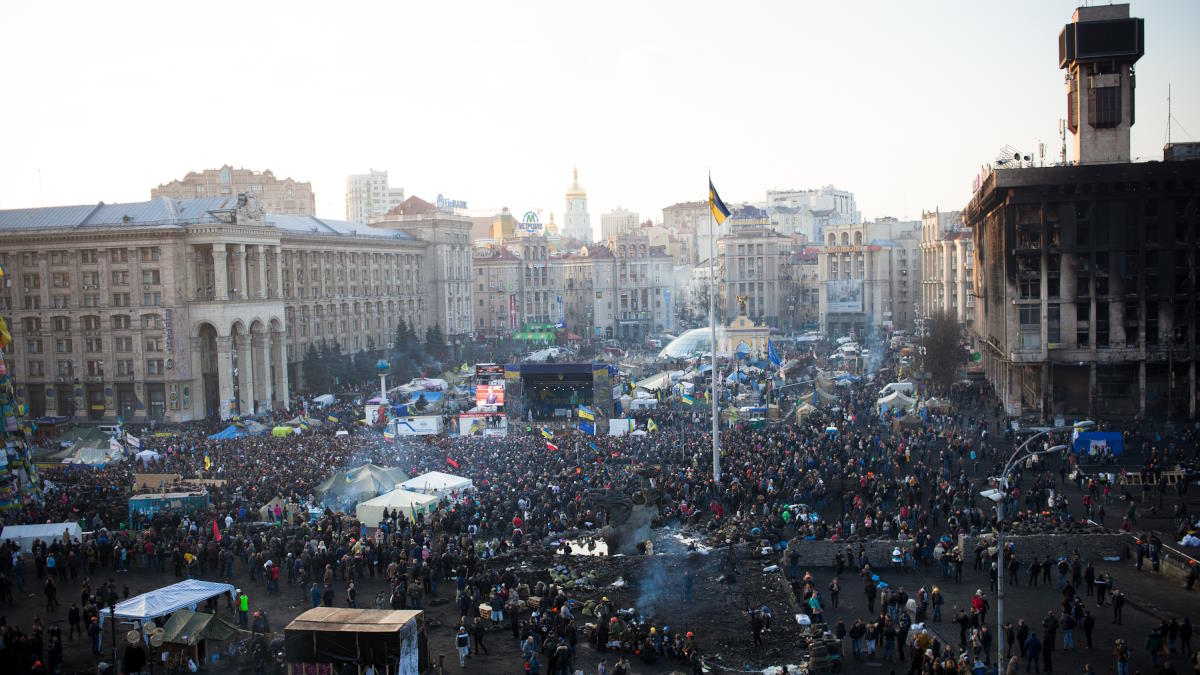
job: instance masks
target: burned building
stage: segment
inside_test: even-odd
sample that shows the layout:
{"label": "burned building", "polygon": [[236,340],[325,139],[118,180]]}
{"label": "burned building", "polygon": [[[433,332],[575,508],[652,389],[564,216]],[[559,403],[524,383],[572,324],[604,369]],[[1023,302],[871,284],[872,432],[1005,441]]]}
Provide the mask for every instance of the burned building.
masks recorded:
{"label": "burned building", "polygon": [[963,213],[965,225],[974,231],[976,307],[975,337],[987,375],[1011,415],[1196,419],[1196,362],[1200,333],[1196,271],[1200,258],[1200,159],[1180,161],[1002,169],[988,175]]}

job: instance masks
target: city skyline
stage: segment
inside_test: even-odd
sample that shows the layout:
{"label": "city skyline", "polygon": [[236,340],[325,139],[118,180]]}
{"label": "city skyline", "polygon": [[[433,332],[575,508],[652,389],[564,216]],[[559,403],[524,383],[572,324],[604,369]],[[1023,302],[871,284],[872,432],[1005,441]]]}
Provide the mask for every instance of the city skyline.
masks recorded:
{"label": "city skyline", "polygon": [[[239,7],[236,25],[221,11],[187,15],[186,30],[155,30],[155,23],[185,17],[87,6],[51,15],[38,5],[13,8],[0,51],[7,62],[35,64],[6,78],[9,99],[27,102],[0,112],[7,129],[0,208],[145,200],[151,188],[187,173],[229,164],[314,183],[318,215],[338,219],[345,213],[345,177],[375,167],[389,170],[394,186],[433,202],[438,192],[478,209],[553,212],[560,223],[573,167],[587,192],[594,234],[601,215],[620,205],[657,221],[665,205],[704,198],[707,170],[728,202],[761,201],[767,189],[835,186],[854,192],[864,217],[919,218],[923,208],[958,209],[969,200],[971,178],[1007,144],[1033,155],[1044,142],[1047,163],[1058,158],[1057,122],[1066,112],[1055,37],[1078,2],[1018,3],[992,8],[933,2],[902,6],[874,5],[866,16],[840,14],[834,5],[763,4],[730,12],[673,4],[638,7],[637,22],[621,11],[585,16],[542,4],[505,8],[481,5],[451,15],[436,7],[378,8],[379,20],[368,23],[324,9],[302,14],[274,4]],[[1185,27],[1200,22],[1200,5],[1186,2],[1134,2],[1130,11],[1146,19],[1147,52],[1138,65],[1138,113],[1131,146],[1134,159],[1158,159],[1167,134],[1166,87],[1172,84],[1174,140],[1193,140],[1200,129],[1200,89],[1186,77],[1200,56]],[[73,50],[48,49],[69,42]]]}

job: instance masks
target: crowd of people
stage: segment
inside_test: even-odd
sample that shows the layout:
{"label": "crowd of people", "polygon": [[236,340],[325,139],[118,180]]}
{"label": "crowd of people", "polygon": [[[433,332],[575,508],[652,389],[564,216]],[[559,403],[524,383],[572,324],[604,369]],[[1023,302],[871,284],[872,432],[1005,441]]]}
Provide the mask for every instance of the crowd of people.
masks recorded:
{"label": "crowd of people", "polygon": [[[843,390],[841,402],[796,423],[788,421],[760,428],[742,423],[721,434],[723,480],[711,480],[711,441],[703,410],[674,401],[652,413],[637,413],[643,427],[653,417],[655,430],[647,435],[596,438],[563,432],[552,450],[538,427],[504,437],[431,436],[391,443],[375,429],[328,422],[294,435],[209,439],[223,424],[212,422],[160,427],[139,437],[162,458],[148,462],[126,461],[52,474],[42,502],[7,514],[6,523],[79,522],[87,537],[40,540],[23,554],[9,541],[0,552],[0,604],[20,604],[28,588],[42,589],[46,610],[28,628],[0,624],[0,648],[26,673],[37,663],[52,672],[61,667],[63,619],[72,638],[93,635],[100,611],[129,592],[115,580],[131,569],[160,577],[165,584],[188,576],[239,581],[242,595],[292,593],[300,606],[422,608],[432,595],[453,598],[462,620],[452,628],[461,663],[486,650],[485,631],[496,623],[509,627],[527,672],[573,672],[578,643],[590,641],[599,652],[616,649],[609,672],[629,671],[629,657],[671,659],[699,668],[702,636],[641,628],[601,601],[588,607],[569,590],[488,563],[550,546],[564,532],[599,529],[608,519],[606,494],[628,495],[651,487],[662,510],[654,524],[687,527],[721,542],[764,541],[781,551],[809,540],[895,540],[900,565],[940,572],[941,583],[961,583],[964,565],[1010,582],[1047,583],[1056,568],[1064,606],[1037,630],[1021,620],[1000,636],[1020,654],[1048,654],[1046,644],[1080,629],[1090,643],[1092,615],[1077,590],[1119,612],[1120,591],[1082,559],[1057,562],[958,549],[959,536],[989,532],[994,515],[991,503],[976,498],[1008,458],[1014,436],[990,390],[982,384],[958,385],[949,393],[950,412],[929,413],[914,425],[877,414],[874,387],[865,381]],[[909,661],[911,674],[957,672],[963,662],[988,664],[994,649],[986,593],[957,615],[944,615],[938,585],[873,595],[869,565],[849,546],[829,580],[820,582],[789,569],[798,600],[818,622],[836,604],[845,572],[861,573],[872,615],[829,628],[850,641],[849,657]],[[431,515],[389,512],[378,528],[369,528],[349,514],[324,508],[315,487],[332,472],[367,462],[399,467],[414,475],[448,468],[474,481],[475,491],[445,500]],[[1128,502],[1123,517],[1131,528],[1137,524],[1136,498],[1073,471],[1074,456],[1018,466],[1004,501],[1014,521],[1049,530],[1088,517],[1103,523],[1114,496]],[[208,508],[195,512],[161,512],[145,522],[129,523],[128,500],[136,472],[207,478]],[[1126,445],[1142,451],[1150,469],[1197,453],[1194,435],[1184,431],[1168,440],[1131,431]],[[912,625],[958,624],[959,650]],[[357,420],[359,408],[348,398],[321,413],[327,419]],[[356,590],[364,577],[385,580],[390,591],[367,601]],[[1063,497],[1063,487],[1079,480],[1087,496],[1079,504]],[[1190,649],[1190,622],[1163,628]],[[263,522],[258,509],[275,499],[286,505]],[[542,598],[537,609],[519,609],[530,596]],[[1186,510],[1176,515],[1182,528],[1190,519]],[[886,370],[877,373],[875,383],[895,376]],[[339,427],[353,427],[349,436],[333,435]],[[490,616],[480,617],[479,604],[491,606]],[[581,637],[582,623],[597,625]],[[1153,560],[1151,537],[1144,556]]]}

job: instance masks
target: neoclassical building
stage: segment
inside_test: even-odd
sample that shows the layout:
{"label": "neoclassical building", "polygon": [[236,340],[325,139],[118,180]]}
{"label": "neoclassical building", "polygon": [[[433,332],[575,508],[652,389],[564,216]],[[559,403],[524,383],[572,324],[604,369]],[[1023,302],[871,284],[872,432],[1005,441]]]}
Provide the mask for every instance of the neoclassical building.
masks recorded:
{"label": "neoclassical building", "polygon": [[428,293],[421,290],[422,272],[437,249],[410,235],[308,216],[266,214],[253,194],[178,200],[164,197],[138,203],[56,207],[0,211],[0,262],[5,272],[0,285],[0,310],[14,337],[6,357],[20,398],[33,416],[54,415],[90,419],[153,419],[183,421],[215,414],[225,417],[286,406],[306,347],[335,339],[347,353],[389,344],[400,317],[421,331],[425,329]]}

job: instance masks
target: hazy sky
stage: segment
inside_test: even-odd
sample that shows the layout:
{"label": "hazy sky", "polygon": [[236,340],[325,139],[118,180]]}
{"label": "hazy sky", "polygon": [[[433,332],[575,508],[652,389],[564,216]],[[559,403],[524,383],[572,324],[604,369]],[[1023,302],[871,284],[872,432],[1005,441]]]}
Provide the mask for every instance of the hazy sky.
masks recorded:
{"label": "hazy sky", "polygon": [[[1057,120],[1065,114],[1064,74],[1057,69],[1057,34],[1078,3],[1067,0],[945,2],[450,2],[10,3],[0,24],[0,208],[145,200],[151,187],[196,170],[228,163],[313,182],[320,215],[343,219],[345,175],[388,168],[393,184],[430,201],[440,192],[479,208],[544,209],[562,220],[563,194],[577,165],[597,230],[600,213],[621,205],[659,220],[663,205],[704,198],[708,169],[726,201],[762,200],[766,189],[833,185],[854,191],[864,216],[918,217],[923,208],[957,209],[967,201],[974,173],[1006,143],[1032,153],[1044,141],[1048,160],[1058,157]],[[1133,155],[1158,159],[1167,134],[1167,84],[1173,84],[1174,140],[1200,140],[1200,39],[1200,1],[1144,0],[1132,4],[1133,15],[1146,18],[1146,53],[1137,66],[1137,121],[1133,133]]]}

